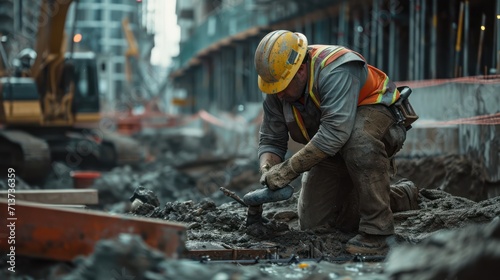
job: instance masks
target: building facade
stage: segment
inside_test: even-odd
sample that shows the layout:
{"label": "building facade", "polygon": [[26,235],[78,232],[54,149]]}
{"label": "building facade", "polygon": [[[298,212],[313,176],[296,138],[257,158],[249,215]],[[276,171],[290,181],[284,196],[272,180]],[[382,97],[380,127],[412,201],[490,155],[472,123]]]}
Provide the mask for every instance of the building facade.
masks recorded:
{"label": "building facade", "polygon": [[32,20],[38,18],[40,11],[40,1],[34,0],[0,0],[0,33],[4,38],[4,46],[9,62],[12,62],[13,57],[23,49],[28,48],[33,48],[36,39],[37,27],[37,21]]}
{"label": "building facade", "polygon": [[82,35],[80,42],[74,42],[74,51],[91,51],[96,53],[100,76],[100,88],[102,104],[105,110],[124,110],[125,104],[129,103],[130,96],[134,95],[138,85],[131,86],[127,80],[125,71],[126,65],[126,52],[129,47],[122,24],[124,18],[128,19],[130,28],[136,37],[139,49],[142,53],[150,51],[153,46],[154,30],[149,23],[150,17],[147,12],[147,6],[152,0],[135,1],[125,0],[79,0],[78,5],[75,5],[68,15],[66,26],[67,33],[72,35],[73,24],[75,20],[75,8],[77,8],[76,15],[76,25],[73,33]]}

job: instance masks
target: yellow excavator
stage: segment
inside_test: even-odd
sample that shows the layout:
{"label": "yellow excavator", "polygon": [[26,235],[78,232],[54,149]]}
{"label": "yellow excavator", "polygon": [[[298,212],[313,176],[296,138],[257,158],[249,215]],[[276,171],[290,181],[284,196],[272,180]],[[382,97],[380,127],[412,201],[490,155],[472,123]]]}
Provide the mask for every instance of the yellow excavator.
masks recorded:
{"label": "yellow excavator", "polygon": [[42,0],[40,17],[38,30],[35,49],[19,55],[20,59],[32,60],[28,67],[14,70],[9,64],[4,50],[1,45],[0,70],[0,170],[13,167],[19,176],[28,182],[40,182],[45,179],[55,161],[61,161],[73,169],[107,168],[127,164],[134,164],[144,161],[145,151],[139,143],[131,138],[114,133],[111,124],[101,117],[98,87],[98,77],[95,54],[88,52],[66,52],[64,27],[68,10],[73,1]]}

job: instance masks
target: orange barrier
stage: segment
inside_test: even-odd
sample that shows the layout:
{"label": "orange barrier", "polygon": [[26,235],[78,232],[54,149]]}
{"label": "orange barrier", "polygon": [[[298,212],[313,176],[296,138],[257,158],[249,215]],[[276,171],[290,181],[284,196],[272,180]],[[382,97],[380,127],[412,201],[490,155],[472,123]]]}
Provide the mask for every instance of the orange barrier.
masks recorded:
{"label": "orange barrier", "polygon": [[73,180],[73,187],[78,189],[87,188],[91,187],[96,179],[101,177],[101,173],[96,171],[72,171],[71,170],[70,175]]}

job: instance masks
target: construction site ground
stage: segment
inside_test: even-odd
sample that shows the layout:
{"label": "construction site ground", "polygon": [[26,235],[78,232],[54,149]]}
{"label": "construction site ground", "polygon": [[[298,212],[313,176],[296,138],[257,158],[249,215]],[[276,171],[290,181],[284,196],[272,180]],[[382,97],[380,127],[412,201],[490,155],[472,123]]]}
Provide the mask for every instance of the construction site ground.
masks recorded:
{"label": "construction site ground", "polygon": [[[387,256],[351,256],[344,249],[345,244],[356,232],[345,233],[332,227],[321,227],[310,230],[299,230],[297,222],[297,200],[300,189],[300,178],[292,182],[296,193],[288,200],[264,205],[264,216],[271,221],[265,225],[257,224],[246,227],[246,208],[220,191],[221,186],[241,196],[260,187],[256,154],[232,155],[224,153],[215,134],[207,132],[195,136],[189,133],[173,135],[147,134],[135,136],[148,147],[151,156],[149,161],[137,166],[125,166],[102,172],[102,176],[90,187],[99,191],[99,204],[93,208],[108,214],[118,214],[153,218],[182,223],[187,227],[186,250],[246,249],[267,249],[274,257],[276,261],[251,259],[238,263],[210,259],[168,258],[154,248],[149,247],[137,235],[122,235],[112,239],[99,241],[92,254],[79,257],[71,262],[16,256],[16,274],[6,270],[8,257],[2,253],[0,267],[0,279],[319,279],[487,279],[496,272],[496,266],[500,261],[500,196],[495,195],[498,185],[486,181],[482,173],[481,163],[461,155],[446,155],[418,158],[397,158],[398,173],[394,180],[404,177],[413,181],[419,188],[419,209],[394,214],[396,233],[389,241],[391,248]],[[18,178],[17,189],[65,189],[74,186],[69,172],[74,168],[62,162],[53,163],[53,171],[46,182],[38,185],[28,185]],[[129,198],[142,186],[159,204],[152,202],[132,206]]]}

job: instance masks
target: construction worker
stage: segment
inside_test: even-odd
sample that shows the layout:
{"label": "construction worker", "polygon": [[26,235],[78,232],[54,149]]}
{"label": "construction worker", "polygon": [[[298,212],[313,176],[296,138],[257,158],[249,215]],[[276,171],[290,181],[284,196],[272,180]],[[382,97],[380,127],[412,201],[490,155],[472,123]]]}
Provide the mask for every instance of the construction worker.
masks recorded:
{"label": "construction worker", "polygon": [[[357,235],[347,242],[346,249],[349,253],[371,254],[386,253],[388,249],[387,237],[394,234],[393,212],[413,209],[417,209],[418,189],[409,181],[402,181],[396,185],[390,186],[391,161],[405,141],[407,127],[399,123],[392,111],[400,93],[384,72],[367,64],[361,55],[344,47],[331,45],[309,45],[306,37],[302,34],[285,30],[269,32],[260,42],[255,53],[255,65],[258,76],[258,86],[266,95],[263,103],[264,117],[260,130],[258,153],[262,175],[261,182],[273,191],[283,187],[303,173],[298,206],[299,225],[302,230],[328,225],[347,231],[358,231]],[[305,145],[291,157],[285,160],[289,136],[295,141]]]}

